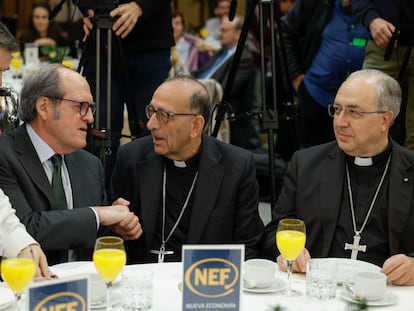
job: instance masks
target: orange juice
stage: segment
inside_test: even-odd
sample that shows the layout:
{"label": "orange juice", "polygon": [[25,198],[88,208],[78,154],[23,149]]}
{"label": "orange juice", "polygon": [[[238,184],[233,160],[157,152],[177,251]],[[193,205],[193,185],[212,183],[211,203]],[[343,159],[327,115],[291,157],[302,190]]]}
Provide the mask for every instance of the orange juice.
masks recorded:
{"label": "orange juice", "polygon": [[280,252],[286,260],[295,260],[305,246],[306,236],[304,232],[293,230],[284,230],[276,232],[276,240],[277,246]]}
{"label": "orange juice", "polygon": [[14,293],[22,293],[29,282],[33,279],[35,272],[35,265],[33,259],[19,258],[13,258],[11,259],[3,259],[1,263],[1,271],[2,277]]}
{"label": "orange juice", "polygon": [[126,255],[124,250],[116,249],[102,248],[104,249],[99,249],[94,251],[93,257],[93,261],[98,272],[106,282],[114,281],[126,263]]}
{"label": "orange juice", "polygon": [[12,67],[16,69],[16,70],[20,69],[20,68],[23,64],[23,59],[21,58],[13,58],[12,57],[11,62]]}

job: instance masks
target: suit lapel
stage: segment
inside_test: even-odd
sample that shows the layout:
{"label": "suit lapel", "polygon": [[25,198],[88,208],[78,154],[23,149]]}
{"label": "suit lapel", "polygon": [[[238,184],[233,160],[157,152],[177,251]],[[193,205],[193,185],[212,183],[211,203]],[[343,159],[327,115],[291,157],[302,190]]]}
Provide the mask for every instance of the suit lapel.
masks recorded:
{"label": "suit lapel", "polygon": [[225,191],[222,184],[225,168],[220,162],[222,156],[220,152],[208,137],[203,137],[203,144],[199,167],[199,177],[195,188],[190,225],[188,236],[190,241],[195,242],[199,241],[204,231],[209,219],[220,191]]}
{"label": "suit lapel", "polygon": [[410,162],[400,150],[402,148],[394,143],[390,168],[389,198],[388,211],[388,230],[389,238],[390,254],[395,254],[399,252],[399,243],[402,232],[407,226],[413,224],[406,224],[411,206],[413,192],[412,191],[414,184],[414,173],[411,168],[412,166]]}
{"label": "suit lapel", "polygon": [[15,150],[18,157],[22,165],[29,175],[33,182],[48,199],[51,207],[54,200],[52,189],[42,165],[34,148],[27,133],[26,128],[22,126],[16,130],[15,143]]}
{"label": "suit lapel", "polygon": [[140,194],[139,203],[142,207],[140,208],[142,215],[138,215],[142,218],[143,229],[145,233],[147,245],[151,245],[151,241],[153,241],[154,229],[157,225],[157,220],[159,209],[161,205],[162,187],[162,181],[163,161],[161,156],[155,156],[143,161],[138,164],[139,179],[139,183],[141,186],[142,193]]}
{"label": "suit lapel", "polygon": [[336,227],[337,219],[341,204],[341,198],[343,189],[344,171],[344,155],[336,146],[335,149],[329,153],[321,167],[322,167],[321,178],[321,211],[323,234],[323,243],[322,256],[327,256],[330,248]]}

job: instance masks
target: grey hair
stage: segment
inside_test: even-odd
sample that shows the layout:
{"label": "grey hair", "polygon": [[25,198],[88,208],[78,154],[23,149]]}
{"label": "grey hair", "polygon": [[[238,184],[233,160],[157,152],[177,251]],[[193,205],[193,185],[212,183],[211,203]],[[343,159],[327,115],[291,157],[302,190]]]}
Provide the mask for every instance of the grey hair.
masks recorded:
{"label": "grey hair", "polygon": [[21,93],[21,99],[18,112],[19,119],[25,122],[31,122],[37,116],[36,103],[37,99],[42,96],[50,98],[57,105],[59,101],[57,100],[53,100],[53,98],[60,98],[64,97],[65,91],[61,80],[59,71],[66,68],[59,64],[52,64],[46,66],[31,74],[25,77]]}
{"label": "grey hair", "polygon": [[5,25],[1,22],[0,23],[0,48],[6,49],[7,50],[11,52],[17,51],[19,50],[19,46],[17,41],[14,36],[13,36]]}
{"label": "grey hair", "polygon": [[210,100],[207,89],[201,82],[194,78],[190,76],[176,76],[165,81],[168,82],[181,82],[190,84],[194,88],[194,92],[190,100],[190,107],[191,111],[194,111],[201,114],[205,121],[204,126],[204,130],[209,122],[211,111],[211,105]]}
{"label": "grey hair", "polygon": [[402,92],[401,87],[397,80],[386,74],[381,71],[374,69],[365,69],[354,72],[346,80],[355,79],[361,79],[370,82],[376,83],[376,103],[378,111],[392,111],[394,114],[394,120],[398,115],[400,111],[401,102],[402,98]]}

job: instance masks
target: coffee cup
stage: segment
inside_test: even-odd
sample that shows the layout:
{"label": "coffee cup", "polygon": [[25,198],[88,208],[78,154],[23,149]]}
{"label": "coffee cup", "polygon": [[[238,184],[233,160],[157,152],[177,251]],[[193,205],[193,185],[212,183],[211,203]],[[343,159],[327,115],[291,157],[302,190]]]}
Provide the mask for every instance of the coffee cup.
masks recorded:
{"label": "coffee cup", "polygon": [[354,275],[354,293],[359,297],[368,301],[373,301],[382,299],[385,295],[386,289],[386,275],[380,272],[359,272]]}
{"label": "coffee cup", "polygon": [[251,288],[264,288],[269,287],[273,284],[274,280],[275,268],[275,262],[265,259],[249,259],[244,264],[244,278],[245,286]]}

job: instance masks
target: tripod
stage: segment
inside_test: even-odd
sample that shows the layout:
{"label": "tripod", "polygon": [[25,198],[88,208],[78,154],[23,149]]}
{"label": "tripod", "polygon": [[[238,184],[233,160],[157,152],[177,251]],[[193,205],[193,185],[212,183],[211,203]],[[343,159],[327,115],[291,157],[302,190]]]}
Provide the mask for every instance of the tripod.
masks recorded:
{"label": "tripod", "polygon": [[[94,142],[93,146],[99,148],[99,156],[105,169],[107,165],[106,158],[112,154],[113,145],[111,127],[111,110],[112,80],[113,76],[112,71],[112,56],[114,56],[121,79],[120,83],[123,88],[123,94],[125,94],[125,101],[128,112],[128,120],[131,133],[131,139],[138,137],[139,132],[139,128],[136,116],[132,93],[130,89],[129,77],[127,71],[127,67],[119,37],[115,35],[111,29],[114,19],[108,16],[99,14],[94,17],[93,35],[87,38],[79,64],[78,72],[82,73],[91,51],[93,42],[92,38],[95,37],[96,55],[95,92],[95,98],[97,105],[95,124],[92,127],[89,132]],[[103,62],[101,58],[102,38],[105,38],[106,32],[106,66],[107,70],[106,77],[106,107],[102,106],[104,104],[101,99],[101,78]],[[114,49],[112,49],[113,38],[114,40]],[[101,31],[104,31],[103,37]],[[105,121],[103,117],[107,117]]]}
{"label": "tripod", "polygon": [[[254,14],[256,5],[259,4],[260,40],[261,88],[262,108],[261,117],[263,129],[267,131],[268,145],[268,163],[270,183],[270,201],[272,210],[275,205],[277,197],[276,190],[276,177],[275,170],[276,166],[275,159],[275,145],[274,141],[276,132],[279,128],[279,121],[277,108],[278,92],[279,89],[290,89],[285,87],[279,87],[280,81],[276,81],[281,74],[276,71],[280,62],[275,41],[275,31],[274,0],[252,0],[249,1],[245,20],[231,66],[227,82],[224,88],[222,100],[217,107],[216,121],[212,136],[216,136],[220,127],[220,124],[227,112],[231,112],[231,108],[228,102],[232,86],[246,41],[251,22]],[[264,11],[265,7],[269,10],[270,27],[271,37],[270,43],[271,53],[270,75],[271,79],[270,83],[271,92],[270,97],[268,92],[267,77],[268,70],[265,55],[264,33],[265,25]]]}

